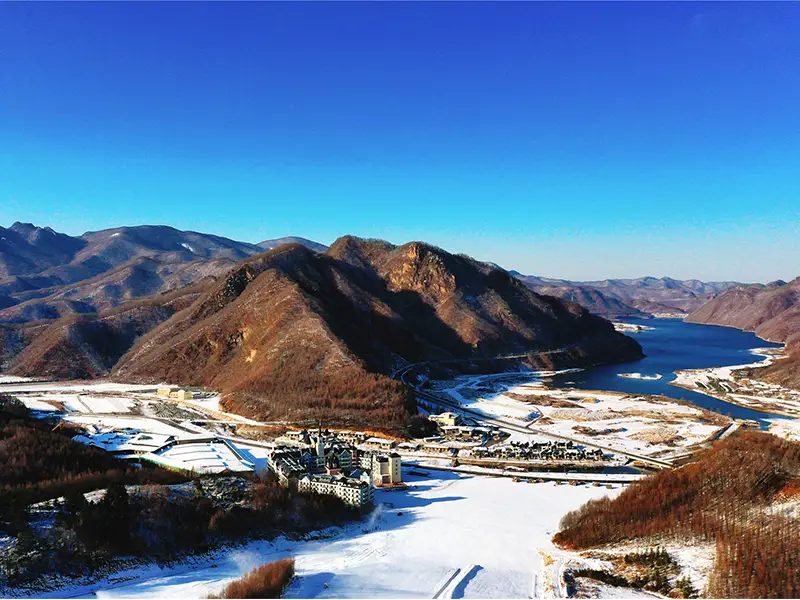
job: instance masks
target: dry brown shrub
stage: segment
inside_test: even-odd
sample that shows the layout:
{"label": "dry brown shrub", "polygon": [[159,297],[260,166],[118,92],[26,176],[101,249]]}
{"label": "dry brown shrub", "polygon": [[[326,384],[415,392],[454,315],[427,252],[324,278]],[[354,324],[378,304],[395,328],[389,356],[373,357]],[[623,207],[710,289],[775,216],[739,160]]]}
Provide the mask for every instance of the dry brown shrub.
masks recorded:
{"label": "dry brown shrub", "polygon": [[208,598],[234,599],[280,598],[293,577],[295,573],[295,563],[294,558],[287,558],[271,562],[255,568],[240,578],[231,582],[225,586],[219,595],[212,595]]}

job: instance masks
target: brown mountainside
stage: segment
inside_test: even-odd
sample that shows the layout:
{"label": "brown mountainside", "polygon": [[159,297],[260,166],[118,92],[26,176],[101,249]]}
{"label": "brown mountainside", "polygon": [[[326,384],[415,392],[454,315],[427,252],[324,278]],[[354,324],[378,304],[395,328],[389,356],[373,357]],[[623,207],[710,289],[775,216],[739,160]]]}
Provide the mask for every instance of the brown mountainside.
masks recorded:
{"label": "brown mountainside", "polygon": [[171,227],[146,225],[116,228],[84,233],[81,237],[73,237],[27,223],[16,223],[9,228],[0,228],[0,323],[26,323],[45,319],[49,320],[72,314],[98,313],[131,300],[174,290],[204,278],[223,275],[241,260],[282,244],[297,241],[315,250],[324,251],[325,246],[303,238],[290,237],[264,241],[259,245],[242,242],[210,234],[178,230]]}
{"label": "brown mountainside", "polygon": [[393,427],[404,421],[409,400],[405,388],[388,377],[397,366],[409,362],[457,357],[490,356],[517,351],[575,346],[582,364],[633,359],[642,355],[637,342],[615,332],[611,324],[573,303],[536,294],[501,269],[418,242],[396,247],[385,242],[346,237],[337,240],[324,255],[298,245],[289,245],[246,260],[197,301],[144,336],[121,360],[113,373],[119,378],[152,381],[166,380],[221,389],[227,408],[264,419],[302,418]]}
{"label": "brown mountainside", "polygon": [[91,378],[107,374],[125,352],[134,344],[137,339],[193,302],[204,288],[203,284],[196,284],[177,291],[127,303],[97,315],[93,314],[78,314],[68,315],[54,321],[0,326],[0,340],[2,344],[2,364],[13,374],[25,376],[42,376],[60,379]]}
{"label": "brown mountainside", "polygon": [[735,288],[720,295],[689,315],[685,321],[690,322],[727,326],[755,332],[759,337],[770,341],[786,343],[790,353],[788,358],[779,360],[767,368],[753,370],[753,374],[769,382],[800,388],[800,277],[787,284],[770,284],[766,286],[750,286]]}

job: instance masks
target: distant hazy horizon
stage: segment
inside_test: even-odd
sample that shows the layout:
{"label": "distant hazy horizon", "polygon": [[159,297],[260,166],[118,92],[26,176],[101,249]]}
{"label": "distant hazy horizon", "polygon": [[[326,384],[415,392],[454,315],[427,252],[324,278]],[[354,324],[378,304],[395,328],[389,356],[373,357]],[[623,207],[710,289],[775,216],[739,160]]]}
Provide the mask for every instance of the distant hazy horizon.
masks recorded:
{"label": "distant hazy horizon", "polygon": [[[18,219],[14,221],[26,222],[39,227],[50,227],[59,233],[63,233],[73,236],[78,237],[86,233],[97,231],[101,229],[112,229],[125,226],[168,226],[180,230],[216,235],[229,238],[235,241],[256,244],[266,240],[277,239],[288,237],[300,237],[329,246],[339,237],[350,235],[361,237],[373,237],[371,236],[361,236],[357,233],[352,232],[344,233],[330,240],[321,240],[286,232],[273,235],[268,234],[242,239],[222,234],[216,231],[201,231],[183,227],[161,223],[116,224],[106,228],[93,228],[81,231],[70,231],[62,230],[55,226],[44,223],[35,223],[28,221]],[[465,253],[478,260],[494,263],[509,271],[516,271],[524,275],[530,275],[550,279],[560,279],[574,281],[592,281],[634,279],[650,277],[657,278],[670,278],[678,280],[684,280],[700,279],[696,277],[680,277],[667,273],[656,275],[648,273],[633,275],[613,275],[582,278],[577,278],[533,272],[522,271],[513,265],[502,265],[491,259]],[[796,277],[790,277],[759,281],[727,280],[723,279],[702,279],[705,283],[732,281],[748,284],[769,283],[779,279],[783,279],[788,282]],[[397,246],[414,241],[433,243],[428,240],[414,240],[410,239],[398,241],[385,240]],[[439,246],[452,253],[463,253],[444,246]],[[13,223],[0,223],[0,227],[10,227]]]}
{"label": "distant hazy horizon", "polygon": [[574,280],[651,276],[718,281],[766,282],[800,276],[800,110],[800,5],[792,3],[532,3],[0,3],[0,224],[27,221],[71,234],[123,225],[164,224],[251,242],[294,234],[328,244],[345,233],[403,243],[418,239],[528,274]]}

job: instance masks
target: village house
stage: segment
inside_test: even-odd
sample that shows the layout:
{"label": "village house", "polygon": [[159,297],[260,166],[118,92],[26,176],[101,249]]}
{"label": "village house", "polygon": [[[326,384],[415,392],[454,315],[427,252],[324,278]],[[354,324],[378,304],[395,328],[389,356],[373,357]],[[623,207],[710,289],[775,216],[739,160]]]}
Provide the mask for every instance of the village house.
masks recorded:
{"label": "village house", "polygon": [[336,439],[354,445],[358,445],[362,443],[367,439],[367,435],[363,432],[341,431],[335,433]]}
{"label": "village house", "polygon": [[276,443],[280,443],[296,445],[306,445],[310,443],[310,437],[308,431],[305,430],[301,431],[288,431],[276,439]]}
{"label": "village house", "polygon": [[403,442],[397,445],[397,450],[407,452],[416,452],[420,449],[420,444],[413,442]]}
{"label": "village house", "polygon": [[430,415],[429,419],[439,425],[444,426],[454,426],[459,425],[461,421],[461,417],[457,414],[452,412],[447,412],[435,415]]}
{"label": "village house", "polygon": [[422,448],[422,452],[430,454],[445,455],[450,456],[454,455],[457,451],[456,449],[451,447],[439,444],[425,444]]}
{"label": "village house", "polygon": [[365,448],[388,451],[394,450],[396,446],[396,441],[384,438],[373,437],[366,440],[364,444]]}

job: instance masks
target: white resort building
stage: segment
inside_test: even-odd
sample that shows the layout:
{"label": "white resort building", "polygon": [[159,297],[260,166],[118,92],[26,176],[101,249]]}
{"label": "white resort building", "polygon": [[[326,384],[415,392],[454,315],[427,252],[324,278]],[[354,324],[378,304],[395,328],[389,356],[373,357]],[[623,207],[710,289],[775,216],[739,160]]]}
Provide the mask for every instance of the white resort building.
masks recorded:
{"label": "white resort building", "polygon": [[372,466],[371,472],[373,484],[377,486],[397,484],[402,482],[401,469],[401,456],[395,452],[388,455],[373,455]]}
{"label": "white resort building", "polygon": [[454,426],[458,425],[461,421],[461,417],[457,414],[452,412],[447,412],[435,415],[430,415],[429,418],[432,421],[442,426]]}
{"label": "white resort building", "polygon": [[349,505],[361,507],[372,503],[374,496],[373,487],[368,481],[341,476],[325,475],[312,475],[308,474],[299,480],[297,490],[301,492],[333,495],[338,497]]}

